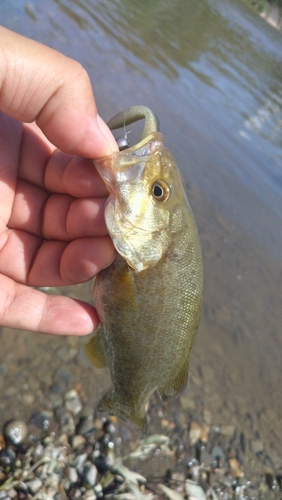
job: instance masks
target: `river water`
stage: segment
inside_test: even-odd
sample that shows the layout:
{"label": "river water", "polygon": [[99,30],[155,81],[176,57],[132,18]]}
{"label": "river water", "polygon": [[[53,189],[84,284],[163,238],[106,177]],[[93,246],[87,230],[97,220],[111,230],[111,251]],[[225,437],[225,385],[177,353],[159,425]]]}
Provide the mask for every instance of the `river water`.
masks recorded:
{"label": "river water", "polygon": [[[51,46],[80,61],[89,72],[100,114],[107,120],[117,112],[135,104],[144,104],[152,108],[159,117],[166,143],[179,164],[187,186],[187,191],[199,229],[203,252],[205,275],[205,289],[201,326],[191,357],[189,382],[185,394],[199,416],[208,409],[213,423],[231,423],[251,432],[271,450],[281,451],[280,423],[282,416],[281,386],[282,318],[282,35],[236,0],[142,0],[47,0],[43,1],[1,0],[0,19],[4,26]],[[0,375],[0,423],[10,418],[31,413],[46,404],[56,391],[56,384],[79,384],[92,405],[109,379],[97,371],[90,371],[80,360],[78,353],[86,338],[57,338],[2,328],[1,334]],[[90,284],[63,289],[63,293],[90,300]],[[133,129],[130,135],[132,143],[139,138]]]}

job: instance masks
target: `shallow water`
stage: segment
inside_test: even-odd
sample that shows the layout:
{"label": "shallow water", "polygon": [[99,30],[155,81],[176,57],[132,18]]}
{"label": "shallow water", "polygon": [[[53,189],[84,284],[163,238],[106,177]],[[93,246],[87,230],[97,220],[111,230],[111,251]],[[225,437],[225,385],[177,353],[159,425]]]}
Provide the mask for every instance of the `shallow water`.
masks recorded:
{"label": "shallow water", "polygon": [[[133,0],[47,0],[43,2],[11,0],[2,0],[0,10],[2,25],[49,45],[80,61],[90,74],[100,114],[107,119],[126,107],[141,103],[150,106],[159,117],[166,143],[177,160],[187,184],[187,191],[200,232],[205,268],[205,288],[202,322],[190,362],[190,379],[185,395],[194,401],[197,418],[207,409],[212,413],[212,423],[233,423],[253,433],[264,442],[265,446],[279,451],[281,444],[279,422],[282,416],[280,392],[282,377],[281,361],[282,219],[282,36],[236,0],[185,0],[156,2]],[[92,405],[109,380],[103,373],[85,368],[77,353],[86,339],[51,337],[2,329],[0,363],[0,423],[12,417],[30,413],[55,398],[62,385],[81,384]],[[90,284],[62,291],[90,301]],[[129,137],[133,143],[139,137],[133,129]]]}

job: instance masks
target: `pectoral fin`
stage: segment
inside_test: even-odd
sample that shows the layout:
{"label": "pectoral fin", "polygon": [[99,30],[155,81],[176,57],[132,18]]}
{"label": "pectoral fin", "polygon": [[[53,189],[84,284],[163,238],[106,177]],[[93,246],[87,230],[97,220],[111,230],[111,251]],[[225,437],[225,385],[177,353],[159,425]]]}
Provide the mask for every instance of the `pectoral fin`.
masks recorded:
{"label": "pectoral fin", "polygon": [[182,392],[186,386],[188,377],[188,363],[187,363],[178,374],[175,378],[171,378],[168,383],[163,386],[159,387],[158,390],[163,400],[166,401],[172,399]]}
{"label": "pectoral fin", "polygon": [[88,361],[97,368],[107,367],[108,365],[104,347],[103,345],[101,329],[99,328],[97,332],[90,340],[86,345],[84,349],[85,354]]}

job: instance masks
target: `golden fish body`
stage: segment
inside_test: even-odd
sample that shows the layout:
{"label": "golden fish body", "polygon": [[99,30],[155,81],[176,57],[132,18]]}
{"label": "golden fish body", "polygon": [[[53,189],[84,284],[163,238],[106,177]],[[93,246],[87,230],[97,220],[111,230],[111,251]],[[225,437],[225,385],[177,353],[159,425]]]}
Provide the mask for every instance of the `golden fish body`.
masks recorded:
{"label": "golden fish body", "polygon": [[110,192],[105,212],[107,226],[118,253],[113,263],[96,277],[93,293],[94,301],[101,323],[96,335],[91,339],[86,351],[95,366],[109,366],[113,385],[98,405],[98,409],[124,418],[143,431],[146,426],[145,404],[156,389],[164,400],[170,400],[183,390],[187,381],[189,355],[198,328],[201,306],[202,284],[202,260],[198,235],[194,219],[186,197],[178,167],[168,150],[164,147],[162,134],[154,130],[137,145],[95,163]]}

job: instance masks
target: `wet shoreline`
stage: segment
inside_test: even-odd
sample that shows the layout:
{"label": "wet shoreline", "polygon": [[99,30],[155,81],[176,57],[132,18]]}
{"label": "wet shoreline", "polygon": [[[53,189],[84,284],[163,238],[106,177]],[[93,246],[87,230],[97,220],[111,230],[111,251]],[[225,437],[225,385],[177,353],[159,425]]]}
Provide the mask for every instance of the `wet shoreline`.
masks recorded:
{"label": "wet shoreline", "polygon": [[84,399],[82,392],[76,387],[61,395],[51,409],[42,408],[32,414],[27,422],[12,419],[0,432],[0,500],[51,499],[60,500],[80,498],[87,500],[106,499],[148,500],[167,498],[172,500],[193,499],[254,499],[274,500],[281,498],[282,484],[282,460],[276,461],[265,450],[262,442],[258,438],[249,439],[247,434],[234,425],[214,425],[209,410],[197,419],[192,400],[183,396],[178,400],[178,412],[168,405],[166,411],[160,406],[158,397],[153,397],[148,411],[149,431],[149,435],[142,438],[135,431],[113,417],[100,419]]}

